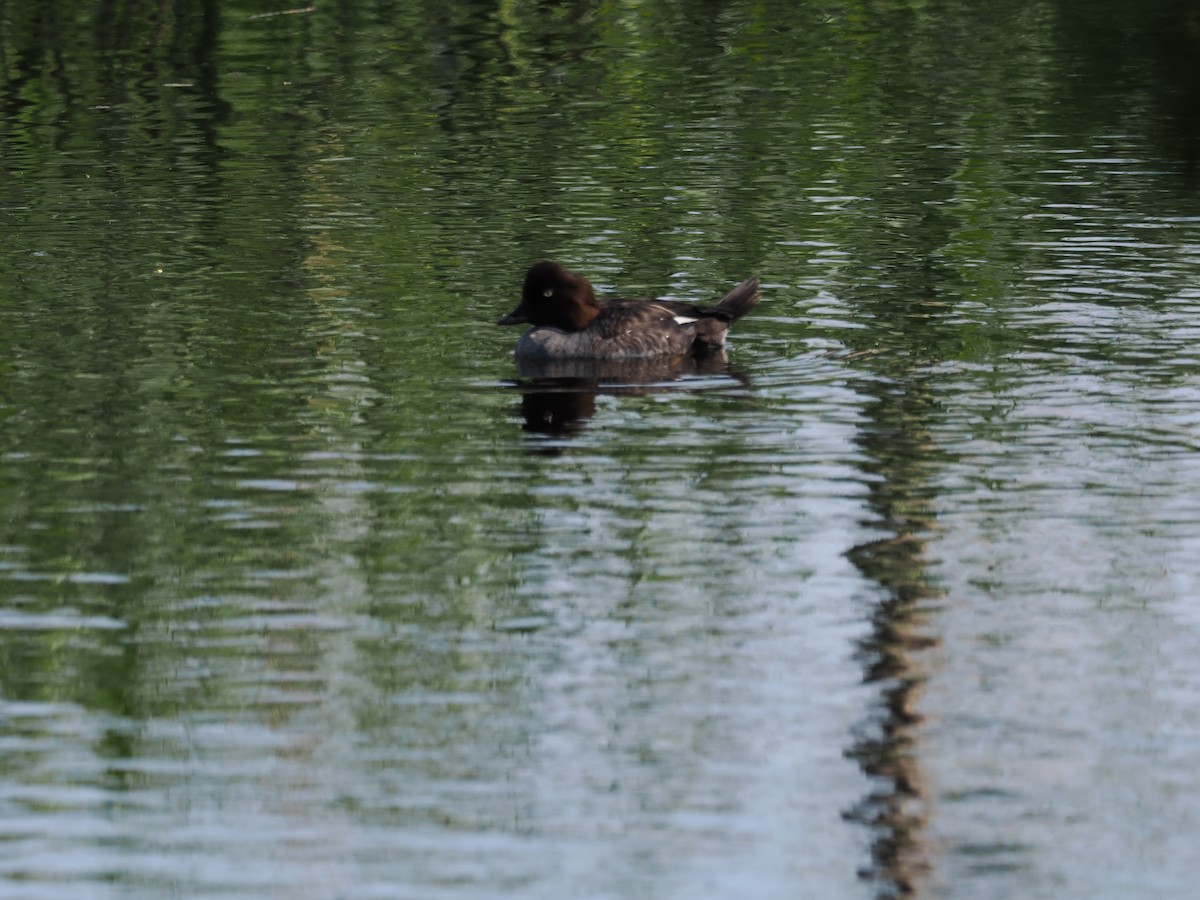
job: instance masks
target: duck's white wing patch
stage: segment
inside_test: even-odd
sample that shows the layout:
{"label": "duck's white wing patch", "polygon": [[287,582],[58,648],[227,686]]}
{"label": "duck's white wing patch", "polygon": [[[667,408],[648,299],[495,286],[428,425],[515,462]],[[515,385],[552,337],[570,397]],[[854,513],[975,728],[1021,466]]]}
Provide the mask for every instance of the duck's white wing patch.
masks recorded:
{"label": "duck's white wing patch", "polygon": [[698,317],[691,317],[683,315],[675,315],[666,307],[656,305],[656,308],[665,312],[671,316],[676,324],[683,325],[693,323],[699,320]]}

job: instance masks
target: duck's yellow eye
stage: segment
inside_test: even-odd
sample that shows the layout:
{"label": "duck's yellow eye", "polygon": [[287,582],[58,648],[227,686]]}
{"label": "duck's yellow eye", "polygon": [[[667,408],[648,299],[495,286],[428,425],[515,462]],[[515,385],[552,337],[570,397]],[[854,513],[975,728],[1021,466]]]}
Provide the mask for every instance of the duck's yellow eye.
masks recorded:
{"label": "duck's yellow eye", "polygon": [[544,297],[549,298],[553,296],[554,292],[552,288],[547,288],[549,289],[544,290],[543,295]]}

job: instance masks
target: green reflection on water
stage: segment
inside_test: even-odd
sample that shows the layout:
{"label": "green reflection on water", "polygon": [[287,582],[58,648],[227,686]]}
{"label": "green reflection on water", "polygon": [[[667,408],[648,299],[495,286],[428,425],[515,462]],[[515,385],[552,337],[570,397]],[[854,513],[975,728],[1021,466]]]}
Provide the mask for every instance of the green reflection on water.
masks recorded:
{"label": "green reflection on water", "polygon": [[[1176,3],[1062,3],[381,3],[266,10],[256,3],[0,3],[0,347],[0,601],[0,689],[6,699],[70,703],[130,720],[244,712],[275,727],[313,714],[324,696],[347,698],[353,728],[437,749],[531,743],[526,721],[481,725],[488,712],[520,710],[529,677],[493,638],[553,625],[563,566],[592,574],[590,600],[616,594],[614,622],[637,623],[640,600],[694,589],[718,613],[736,608],[739,578],[763,588],[773,556],[743,535],[745,506],[794,497],[802,442],[765,431],[767,421],[853,418],[804,394],[819,350],[871,351],[819,385],[866,384],[856,485],[869,484],[873,523],[907,537],[900,503],[926,504],[947,457],[924,438],[945,410],[926,386],[953,363],[1000,396],[1014,380],[1006,360],[1020,354],[1053,373],[1081,361],[1128,367],[1167,385],[1187,376],[1155,355],[1156,324],[1137,334],[1143,362],[1081,322],[1075,300],[1117,310],[1164,305],[1193,282],[1195,255],[1173,220],[1195,214],[1197,13]],[[492,333],[531,259],[560,255],[607,289],[708,299],[752,271],[768,282],[767,301],[738,330],[733,355],[750,386],[682,398],[665,424],[650,397],[597,400],[616,433],[550,443],[560,456],[532,454],[515,416],[511,335]],[[127,722],[102,739],[104,757],[139,756]],[[723,562],[704,570],[696,535],[672,527],[710,528]],[[972,427],[978,440],[1008,434],[1002,402]],[[886,593],[925,579],[918,559],[906,581],[859,565]],[[388,705],[406,691],[437,700],[399,713]],[[504,769],[464,753],[448,770]]]}

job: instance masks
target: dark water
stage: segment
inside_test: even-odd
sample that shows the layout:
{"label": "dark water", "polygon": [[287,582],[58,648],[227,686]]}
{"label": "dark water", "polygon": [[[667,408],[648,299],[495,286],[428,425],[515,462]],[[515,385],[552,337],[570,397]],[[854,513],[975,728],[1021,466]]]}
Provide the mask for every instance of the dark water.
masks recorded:
{"label": "dark water", "polygon": [[[1200,736],[1200,13],[1184,2],[581,3],[0,3],[0,895],[25,898],[138,897],[1185,897],[1193,888]],[[697,372],[520,373],[510,353],[517,334],[490,325],[513,305],[525,265],[556,256],[606,289],[710,301],[751,272],[764,278],[764,303],[734,330],[728,368]]]}

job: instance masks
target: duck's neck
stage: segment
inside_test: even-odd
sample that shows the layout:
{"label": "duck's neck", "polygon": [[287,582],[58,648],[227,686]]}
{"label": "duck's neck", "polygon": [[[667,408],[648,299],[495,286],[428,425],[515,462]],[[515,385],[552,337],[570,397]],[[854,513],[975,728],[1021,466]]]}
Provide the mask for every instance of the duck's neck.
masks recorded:
{"label": "duck's neck", "polygon": [[601,312],[590,289],[580,302],[574,302],[562,305],[559,309],[561,316],[561,323],[557,326],[567,331],[579,331],[585,329]]}

